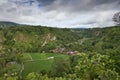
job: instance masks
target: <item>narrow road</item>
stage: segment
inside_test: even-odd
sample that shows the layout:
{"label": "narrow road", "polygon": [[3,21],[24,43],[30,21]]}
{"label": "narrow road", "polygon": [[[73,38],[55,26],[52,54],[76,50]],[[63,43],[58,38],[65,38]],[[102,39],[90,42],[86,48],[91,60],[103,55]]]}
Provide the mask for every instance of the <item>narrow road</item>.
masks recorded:
{"label": "narrow road", "polygon": [[33,60],[32,56],[29,54],[28,54],[31,60]]}
{"label": "narrow road", "polygon": [[24,69],[24,65],[25,64],[21,63],[21,69],[19,75],[19,80],[22,80],[22,73]]}
{"label": "narrow road", "polygon": [[[49,57],[46,59],[37,59],[33,60],[31,55],[29,54],[31,56],[31,60],[27,60],[23,62],[28,62],[37,61],[42,60],[40,61],[48,60],[52,60],[52,59],[48,59]],[[55,57],[62,57],[60,56],[52,56],[54,57],[53,60]]]}

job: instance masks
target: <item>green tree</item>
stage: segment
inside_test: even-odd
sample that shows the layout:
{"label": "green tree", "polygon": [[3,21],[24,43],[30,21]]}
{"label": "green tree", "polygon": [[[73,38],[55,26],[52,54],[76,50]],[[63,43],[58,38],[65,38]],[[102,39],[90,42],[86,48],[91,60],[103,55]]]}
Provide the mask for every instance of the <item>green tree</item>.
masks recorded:
{"label": "green tree", "polygon": [[58,77],[62,76],[66,73],[69,73],[71,68],[70,69],[70,64],[68,60],[65,60],[65,59],[61,57],[57,57],[56,59],[55,57],[52,68],[52,74],[51,72],[52,76],[56,77],[54,76]]}
{"label": "green tree", "polygon": [[109,69],[108,64],[110,64],[114,63],[114,61],[108,58],[110,57],[106,55],[102,55],[97,53],[89,54],[81,53],[76,56],[79,56],[78,60],[77,58],[78,61],[75,67],[74,68],[74,72],[77,76],[79,78],[83,80],[92,80],[97,79],[104,80],[102,79],[107,80],[113,80],[114,77],[114,80],[118,80],[120,78],[117,72],[116,73],[114,69]]}

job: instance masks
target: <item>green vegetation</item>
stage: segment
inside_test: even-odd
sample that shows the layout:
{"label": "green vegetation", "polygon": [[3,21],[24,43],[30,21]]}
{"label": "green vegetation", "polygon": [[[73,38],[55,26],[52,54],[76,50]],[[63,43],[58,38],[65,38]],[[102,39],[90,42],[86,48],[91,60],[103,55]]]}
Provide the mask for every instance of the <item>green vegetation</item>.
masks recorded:
{"label": "green vegetation", "polygon": [[10,25],[6,23],[4,23],[4,24],[9,27],[1,27],[0,30],[0,80],[120,80],[120,31],[120,27],[118,26],[102,28],[84,29],[69,29],[63,28],[65,29],[54,28],[39,26],[35,26],[17,25],[17,28],[15,25],[10,27]]}
{"label": "green vegetation", "polygon": [[54,60],[35,60],[37,61],[33,61],[25,62],[24,65],[24,69],[23,74],[25,77],[28,73],[33,72],[38,72],[38,73],[42,71],[45,71],[46,69],[46,72],[50,70],[51,69],[51,65],[53,61]]}
{"label": "green vegetation", "polygon": [[45,71],[43,72],[48,72],[52,70],[52,67],[54,59],[62,58],[65,59],[69,59],[69,56],[67,55],[55,53],[26,53],[24,54],[23,55],[25,60],[24,61],[24,70],[22,74],[25,76],[26,75],[31,72],[39,72],[37,73],[42,72]]}
{"label": "green vegetation", "polygon": [[[55,65],[54,68],[54,69],[52,73],[48,75],[44,75],[36,73],[32,72],[34,73],[27,74],[29,75],[24,79],[27,80],[31,79],[36,80],[42,80],[40,79],[47,80],[119,80],[120,78],[119,74],[115,71],[114,67],[110,67],[110,65],[114,65],[114,60],[110,59],[108,55],[102,55],[98,53],[89,53],[91,54],[79,53],[81,54],[71,56],[70,61],[71,62],[70,65],[64,61],[65,62],[60,62],[64,60],[62,59],[55,60],[56,67]],[[48,77],[51,76],[50,75],[55,77]]]}

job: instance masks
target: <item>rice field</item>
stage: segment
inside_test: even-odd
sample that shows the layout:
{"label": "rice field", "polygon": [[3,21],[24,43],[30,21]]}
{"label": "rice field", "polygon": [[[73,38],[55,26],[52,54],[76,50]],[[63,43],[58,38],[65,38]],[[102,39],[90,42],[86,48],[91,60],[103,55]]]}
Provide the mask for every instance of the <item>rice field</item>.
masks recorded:
{"label": "rice field", "polygon": [[22,73],[24,77],[25,76],[29,73],[32,72],[38,72],[38,73],[42,71],[50,71],[52,68],[53,62],[55,58],[60,58],[60,57],[65,59],[69,59],[69,56],[64,54],[52,53],[24,53],[23,58],[24,56],[24,69]]}

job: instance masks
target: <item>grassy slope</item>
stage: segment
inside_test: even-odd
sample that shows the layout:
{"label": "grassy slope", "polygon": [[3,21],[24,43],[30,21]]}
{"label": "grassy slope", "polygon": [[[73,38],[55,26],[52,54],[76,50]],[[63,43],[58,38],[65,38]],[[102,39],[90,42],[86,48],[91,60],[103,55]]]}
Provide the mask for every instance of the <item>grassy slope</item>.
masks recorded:
{"label": "grassy slope", "polygon": [[[25,53],[24,56],[25,61],[24,62],[24,67],[23,76],[27,75],[29,72],[39,72],[45,70],[45,71],[49,71],[53,68],[50,66],[52,66],[54,59],[48,59],[48,57],[52,57],[56,58],[61,57],[65,59],[68,59],[70,57],[67,55],[62,54],[48,53],[40,53],[42,54],[38,53]],[[32,61],[31,59],[32,56]]]}

